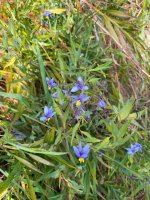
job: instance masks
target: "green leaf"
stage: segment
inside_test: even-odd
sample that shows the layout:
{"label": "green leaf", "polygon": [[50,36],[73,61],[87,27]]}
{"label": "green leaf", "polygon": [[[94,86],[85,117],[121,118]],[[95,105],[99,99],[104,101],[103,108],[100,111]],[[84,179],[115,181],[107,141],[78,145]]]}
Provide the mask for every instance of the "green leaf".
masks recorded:
{"label": "green leaf", "polygon": [[130,18],[130,16],[125,13],[125,12],[117,10],[109,10],[106,12],[113,16],[126,19]]}
{"label": "green leaf", "polygon": [[13,65],[14,65],[15,61],[16,61],[16,57],[13,57],[5,64],[4,69]]}
{"label": "green leaf", "polygon": [[134,101],[135,100],[132,99],[128,100],[121,110],[120,110],[118,115],[118,119],[120,122],[126,119],[129,115],[133,107]]}
{"label": "green leaf", "polygon": [[52,166],[54,166],[54,164],[46,160],[39,156],[31,154],[27,154],[36,161],[41,163],[45,165]]}
{"label": "green leaf", "polygon": [[113,66],[111,66],[112,62],[113,61],[109,61],[103,64],[99,65],[97,65],[99,66],[93,69],[88,70],[91,72],[94,71],[99,71],[108,69]]}
{"label": "green leaf", "polygon": [[96,149],[98,150],[106,148],[108,148],[108,144],[109,144],[110,137],[106,137],[100,144],[95,145]]}
{"label": "green leaf", "polygon": [[37,40],[35,40],[35,48],[37,55],[36,54],[39,63],[41,76],[44,90],[46,98],[47,98],[47,102],[49,102],[49,100],[52,104],[52,99],[50,95],[49,94],[47,85],[46,80],[46,73],[44,64],[40,50],[38,44]]}
{"label": "green leaf", "polygon": [[84,185],[85,195],[86,193],[85,199],[88,200],[89,199],[90,189],[90,172],[87,171],[84,176]]}
{"label": "green leaf", "polygon": [[91,136],[90,133],[83,131],[80,132],[83,134],[88,138],[84,139],[86,140],[86,142],[96,143],[101,141],[101,140]]}
{"label": "green leaf", "polygon": [[73,140],[77,131],[79,127],[80,123],[79,122],[73,127],[72,131],[71,144],[72,147]]}
{"label": "green leaf", "polygon": [[115,139],[118,137],[119,137],[119,130],[117,126],[114,122],[113,120],[108,122],[107,120],[105,123],[107,129],[112,135]]}
{"label": "green leaf", "polygon": [[28,176],[27,175],[27,180],[28,188],[26,188],[27,192],[28,192],[29,196],[31,199],[32,200],[37,200],[37,199],[34,188],[32,185],[30,180]]}
{"label": "green leaf", "polygon": [[7,178],[7,179],[0,183],[0,195],[4,194],[6,190],[7,190],[9,186],[12,182],[17,174],[17,176],[19,176],[22,169],[20,166],[20,163],[18,162],[13,166],[13,170],[12,170]]}
{"label": "green leaf", "polygon": [[19,144],[18,145],[10,142],[6,142],[9,144],[15,147],[16,147],[16,149],[25,151],[30,153],[41,154],[53,156],[57,156],[66,154],[68,153],[62,152],[58,152],[46,151],[42,149],[38,148],[31,148],[25,147]]}
{"label": "green leaf", "polygon": [[27,99],[23,96],[19,94],[13,93],[0,92],[0,96],[2,96],[8,98],[17,99],[18,100],[22,103],[27,107],[31,109],[31,107]]}
{"label": "green leaf", "polygon": [[104,19],[105,20],[105,24],[110,34],[114,40],[115,42],[119,43],[120,42],[118,37],[114,29],[112,24],[107,16],[105,16]]}
{"label": "green leaf", "polygon": [[58,115],[62,117],[62,112],[57,103],[53,100],[53,103],[54,109]]}
{"label": "green leaf", "polygon": [[43,173],[32,164],[26,160],[17,156],[13,156],[23,164],[29,168],[42,174]]}

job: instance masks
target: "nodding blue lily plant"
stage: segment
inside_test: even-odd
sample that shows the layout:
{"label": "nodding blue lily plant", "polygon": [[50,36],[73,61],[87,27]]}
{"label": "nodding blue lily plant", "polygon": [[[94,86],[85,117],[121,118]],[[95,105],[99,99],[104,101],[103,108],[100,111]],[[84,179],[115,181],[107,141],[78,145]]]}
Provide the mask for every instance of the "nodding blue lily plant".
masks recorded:
{"label": "nodding blue lily plant", "polygon": [[53,114],[54,116],[56,112],[53,112],[53,108],[52,107],[48,108],[46,105],[44,108],[44,116],[40,117],[40,121],[45,122],[43,121],[48,121],[52,118]]}
{"label": "nodding blue lily plant", "polygon": [[128,152],[127,153],[132,156],[137,152],[140,151],[138,152],[142,152],[142,145],[138,143],[134,143],[136,144],[131,144],[131,147],[130,148],[126,148],[126,149]]}
{"label": "nodding blue lily plant", "polygon": [[88,96],[84,96],[84,94],[82,93],[78,96],[70,96],[74,99],[72,103],[72,104],[76,104],[77,108],[79,106],[81,106],[81,104],[87,101],[90,97]]}
{"label": "nodding blue lily plant", "polygon": [[50,80],[47,76],[46,79],[46,80],[48,87],[49,91],[51,88],[57,87],[57,84],[55,83],[53,78],[51,79]]}
{"label": "nodding blue lily plant", "polygon": [[80,163],[84,163],[84,160],[88,158],[88,155],[90,151],[89,143],[88,145],[87,143],[83,149],[81,141],[78,146],[78,147],[73,146],[74,151],[79,160]]}
{"label": "nodding blue lily plant", "polygon": [[88,90],[88,86],[86,86],[85,87],[84,82],[81,77],[78,77],[77,81],[74,85],[74,86],[71,90],[72,93],[76,92],[80,90],[82,91],[87,90]]}

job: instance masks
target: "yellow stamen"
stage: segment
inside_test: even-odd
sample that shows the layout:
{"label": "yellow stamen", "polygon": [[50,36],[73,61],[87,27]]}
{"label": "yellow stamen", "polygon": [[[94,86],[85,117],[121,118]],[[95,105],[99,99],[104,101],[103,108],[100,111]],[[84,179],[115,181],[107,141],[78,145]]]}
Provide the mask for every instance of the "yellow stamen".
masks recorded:
{"label": "yellow stamen", "polygon": [[80,165],[82,163],[84,163],[84,158],[79,158]]}
{"label": "yellow stamen", "polygon": [[52,87],[48,86],[48,90],[51,90],[51,88]]}
{"label": "yellow stamen", "polygon": [[76,103],[76,106],[80,106],[81,105],[81,101],[79,99]]}
{"label": "yellow stamen", "polygon": [[51,118],[48,118],[47,121],[49,122]]}

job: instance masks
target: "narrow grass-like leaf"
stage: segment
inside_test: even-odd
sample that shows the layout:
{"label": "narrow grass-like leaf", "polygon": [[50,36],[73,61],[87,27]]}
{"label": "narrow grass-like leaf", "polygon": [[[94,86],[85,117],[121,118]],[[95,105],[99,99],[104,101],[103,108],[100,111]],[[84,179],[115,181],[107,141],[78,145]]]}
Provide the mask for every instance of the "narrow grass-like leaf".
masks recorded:
{"label": "narrow grass-like leaf", "polygon": [[43,173],[32,164],[28,161],[24,159],[17,156],[14,156],[16,159],[29,168],[42,174]]}
{"label": "narrow grass-like leaf", "polygon": [[52,103],[51,97],[47,94],[49,94],[47,85],[46,80],[46,75],[44,63],[42,57],[38,44],[38,43],[36,40],[35,47],[37,54],[37,58],[39,63],[41,76],[44,90],[46,98],[47,98],[47,102],[51,101]]}
{"label": "narrow grass-like leaf", "polygon": [[73,128],[71,132],[72,132],[71,142],[71,146],[72,145],[74,138],[78,129],[80,125],[79,121]]}
{"label": "narrow grass-like leaf", "polygon": [[22,103],[27,107],[31,109],[30,105],[27,99],[23,96],[19,94],[11,93],[0,92],[0,96],[2,96],[6,98],[10,98],[19,100],[21,103]]}
{"label": "narrow grass-like leaf", "polygon": [[37,199],[34,188],[32,185],[30,180],[28,176],[27,175],[27,180],[28,188],[25,189],[28,191],[28,192],[31,199],[32,200],[37,200]]}
{"label": "narrow grass-like leaf", "polygon": [[9,187],[9,186],[12,182],[16,175],[19,176],[22,169],[21,168],[19,162],[18,162],[14,165],[13,169],[8,176],[7,179],[0,183],[0,193],[1,191],[0,195],[1,194],[6,191]]}
{"label": "narrow grass-like leaf", "polygon": [[41,163],[45,165],[52,166],[54,166],[54,164],[50,162],[47,160],[46,160],[39,156],[31,154],[27,154],[36,161]]}
{"label": "narrow grass-like leaf", "polygon": [[130,113],[133,107],[134,100],[131,99],[127,101],[123,107],[119,112],[118,117],[118,119],[120,122],[126,119]]}
{"label": "narrow grass-like leaf", "polygon": [[94,71],[98,72],[97,71],[105,70],[111,68],[112,66],[111,67],[112,62],[110,61],[107,62],[103,64],[97,66],[99,67],[97,67],[93,69],[88,70],[91,72]]}
{"label": "narrow grass-like leaf", "polygon": [[60,8],[56,8],[54,9],[50,9],[46,10],[48,11],[55,14],[61,14],[67,10]]}
{"label": "narrow grass-like leaf", "polygon": [[30,148],[20,145],[22,144],[17,144],[19,145],[10,142],[6,142],[9,144],[15,147],[16,147],[16,149],[22,150],[30,153],[41,154],[49,155],[54,156],[63,155],[68,153],[62,152],[58,152],[46,151],[42,149],[38,148]]}

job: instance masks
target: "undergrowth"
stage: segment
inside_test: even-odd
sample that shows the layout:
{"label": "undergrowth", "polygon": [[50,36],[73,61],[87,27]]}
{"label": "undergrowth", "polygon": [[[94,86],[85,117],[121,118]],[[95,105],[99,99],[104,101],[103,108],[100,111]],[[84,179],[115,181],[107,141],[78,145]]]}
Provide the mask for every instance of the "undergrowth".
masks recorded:
{"label": "undergrowth", "polygon": [[77,0],[73,1],[69,0],[60,1],[56,0],[38,0],[12,1],[1,1],[0,14],[0,93],[1,97],[0,110],[1,114],[0,119],[1,126],[0,133],[0,199],[17,200],[25,199],[36,200],[87,199],[91,200],[102,199],[114,200],[145,199],[150,199],[150,167],[149,102],[149,72],[148,47],[145,41],[145,31],[148,27],[150,5],[148,0],[128,1],[124,0],[120,1]]}

